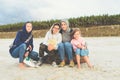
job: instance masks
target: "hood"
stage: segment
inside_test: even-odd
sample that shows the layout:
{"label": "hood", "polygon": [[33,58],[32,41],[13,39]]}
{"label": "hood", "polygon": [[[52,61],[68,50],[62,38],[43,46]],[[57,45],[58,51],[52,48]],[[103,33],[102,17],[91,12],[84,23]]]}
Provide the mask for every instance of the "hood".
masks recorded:
{"label": "hood", "polygon": [[[52,30],[55,25],[56,24],[60,24],[58,23],[54,23],[51,27],[48,32],[50,32],[52,35]],[[59,31],[58,32],[59,34]]]}
{"label": "hood", "polygon": [[67,19],[64,19],[60,21],[62,22],[60,23],[65,22],[67,26],[67,32],[69,32],[70,31],[69,22]]}
{"label": "hood", "polygon": [[32,29],[31,32],[28,33],[26,29],[26,24],[31,22],[26,22],[22,28],[22,31],[26,33],[31,34],[32,33]]}

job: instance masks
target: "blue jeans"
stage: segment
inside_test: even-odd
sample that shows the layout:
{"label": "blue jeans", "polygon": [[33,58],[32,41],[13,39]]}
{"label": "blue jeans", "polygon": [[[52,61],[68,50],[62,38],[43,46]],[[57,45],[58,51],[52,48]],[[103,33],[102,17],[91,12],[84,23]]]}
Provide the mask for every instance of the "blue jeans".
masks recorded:
{"label": "blue jeans", "polygon": [[75,54],[77,55],[84,56],[88,56],[89,52],[89,50],[87,49],[81,49],[77,48]]}
{"label": "blue jeans", "polygon": [[72,46],[70,42],[62,42],[64,43],[60,43],[58,46],[58,54],[60,55],[60,59],[63,60],[64,60],[65,54],[66,53],[68,57],[69,60],[72,60],[73,59],[72,50]]}
{"label": "blue jeans", "polygon": [[[26,49],[26,44],[22,43],[24,44],[22,44],[15,49],[14,50],[11,55],[13,56],[11,57],[18,58],[19,58],[19,63],[23,62]],[[33,51],[31,51],[31,54],[30,52],[28,56],[32,59],[38,61],[39,60],[38,53]]]}

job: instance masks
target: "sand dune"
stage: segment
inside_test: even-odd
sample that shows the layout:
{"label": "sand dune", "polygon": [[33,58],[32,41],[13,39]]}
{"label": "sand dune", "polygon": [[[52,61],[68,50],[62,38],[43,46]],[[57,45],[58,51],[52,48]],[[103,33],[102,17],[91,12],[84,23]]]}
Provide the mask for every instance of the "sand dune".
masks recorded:
{"label": "sand dune", "polygon": [[[69,68],[71,67],[67,66],[60,68],[56,67],[52,67],[52,66],[48,64],[44,64],[44,65],[38,68],[30,68],[23,70],[19,69],[18,66],[18,59],[15,59],[10,56],[8,51],[9,47],[8,47],[10,43],[14,40],[12,39],[0,39],[0,80],[119,80],[120,78],[120,63],[119,65],[120,59],[120,38],[118,37],[98,37],[100,38],[94,37],[96,38],[85,38],[88,44],[88,47],[90,51],[90,54],[89,54],[92,64],[94,64],[95,68],[91,70],[91,69],[88,68],[86,64],[81,64],[82,68],[83,69],[79,70],[76,67],[76,66],[73,68]],[[34,50],[38,52],[39,44],[40,43],[44,40],[42,39],[34,39],[34,46],[35,46]]]}

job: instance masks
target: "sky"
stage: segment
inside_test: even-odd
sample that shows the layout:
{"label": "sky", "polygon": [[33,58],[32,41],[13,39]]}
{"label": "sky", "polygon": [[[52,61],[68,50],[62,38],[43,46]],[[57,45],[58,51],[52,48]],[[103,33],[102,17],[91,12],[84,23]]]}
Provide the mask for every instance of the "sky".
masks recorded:
{"label": "sky", "polygon": [[107,14],[109,15],[120,14],[120,0],[0,0],[0,25],[7,24],[22,22],[31,21],[39,21],[55,19],[63,19],[74,18],[83,16],[100,15]]}

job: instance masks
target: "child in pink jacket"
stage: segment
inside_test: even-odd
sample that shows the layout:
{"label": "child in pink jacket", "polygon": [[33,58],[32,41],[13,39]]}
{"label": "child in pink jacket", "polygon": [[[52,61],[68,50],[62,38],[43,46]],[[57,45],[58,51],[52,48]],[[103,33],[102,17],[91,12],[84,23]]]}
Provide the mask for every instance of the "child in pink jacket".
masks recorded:
{"label": "child in pink jacket", "polygon": [[89,51],[88,50],[84,40],[81,36],[81,31],[79,29],[75,29],[72,34],[72,38],[71,43],[73,46],[74,51],[76,55],[77,66],[79,70],[81,68],[80,65],[80,56],[82,56],[84,60],[85,60],[88,65],[88,67],[92,68],[92,64],[91,64],[89,59],[88,56]]}

